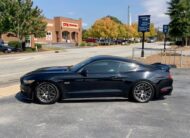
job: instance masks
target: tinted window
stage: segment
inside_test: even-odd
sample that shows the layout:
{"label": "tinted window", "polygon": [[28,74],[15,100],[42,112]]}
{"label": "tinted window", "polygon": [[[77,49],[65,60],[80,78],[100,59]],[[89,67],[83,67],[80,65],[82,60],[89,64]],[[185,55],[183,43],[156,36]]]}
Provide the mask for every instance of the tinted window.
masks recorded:
{"label": "tinted window", "polygon": [[104,60],[106,61],[97,61],[86,66],[85,69],[88,70],[89,73],[114,73],[118,72],[119,65],[120,63],[115,61],[111,61],[107,60],[108,61]]}
{"label": "tinted window", "polygon": [[121,62],[119,68],[119,72],[123,73],[131,71],[135,71],[133,70],[137,69],[137,65],[133,63],[123,62]]}

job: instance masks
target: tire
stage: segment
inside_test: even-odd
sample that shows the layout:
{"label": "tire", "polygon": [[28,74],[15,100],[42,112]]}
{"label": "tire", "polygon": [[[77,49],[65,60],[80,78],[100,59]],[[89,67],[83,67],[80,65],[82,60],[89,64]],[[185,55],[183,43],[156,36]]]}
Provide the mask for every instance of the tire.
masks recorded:
{"label": "tire", "polygon": [[7,50],[2,51],[7,54],[8,53],[10,52]]}
{"label": "tire", "polygon": [[154,94],[154,88],[152,84],[146,81],[141,81],[137,83],[136,83],[134,87],[133,86],[132,94],[132,98],[136,101],[140,103],[145,103],[149,102],[152,98]]}
{"label": "tire", "polygon": [[36,86],[35,93],[35,97],[38,103],[43,104],[53,104],[58,101],[59,97],[60,97],[60,93],[57,87],[58,86],[56,86],[52,83],[47,82],[43,82],[41,83]]}

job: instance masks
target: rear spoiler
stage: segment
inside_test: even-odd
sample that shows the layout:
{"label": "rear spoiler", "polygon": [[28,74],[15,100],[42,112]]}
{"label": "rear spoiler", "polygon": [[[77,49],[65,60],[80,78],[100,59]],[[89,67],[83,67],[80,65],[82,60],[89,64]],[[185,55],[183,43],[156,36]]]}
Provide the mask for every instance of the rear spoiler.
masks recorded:
{"label": "rear spoiler", "polygon": [[166,64],[159,63],[155,63],[150,65],[152,65],[152,66],[165,71],[169,72],[171,68],[171,66]]}

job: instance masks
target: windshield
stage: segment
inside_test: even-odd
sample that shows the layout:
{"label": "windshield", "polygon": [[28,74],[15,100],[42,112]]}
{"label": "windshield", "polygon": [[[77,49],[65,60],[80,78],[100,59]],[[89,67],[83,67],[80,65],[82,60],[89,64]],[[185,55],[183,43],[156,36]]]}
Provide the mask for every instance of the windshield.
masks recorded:
{"label": "windshield", "polygon": [[76,71],[83,67],[84,65],[88,64],[91,60],[91,58],[88,59],[83,61],[71,67],[71,70]]}

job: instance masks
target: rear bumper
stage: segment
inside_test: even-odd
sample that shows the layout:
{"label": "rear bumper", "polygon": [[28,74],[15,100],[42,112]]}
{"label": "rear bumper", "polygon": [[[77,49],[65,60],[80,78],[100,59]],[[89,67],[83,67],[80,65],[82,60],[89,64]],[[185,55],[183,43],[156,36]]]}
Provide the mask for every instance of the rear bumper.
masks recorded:
{"label": "rear bumper", "polygon": [[163,80],[158,83],[158,89],[159,95],[171,95],[173,90],[173,80],[171,79],[165,79],[167,80]]}

